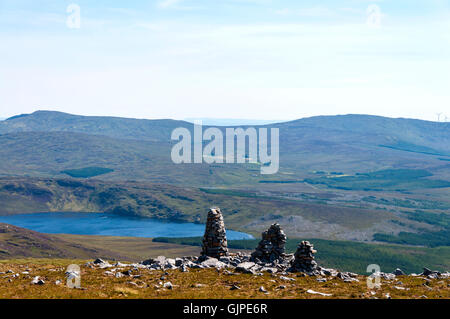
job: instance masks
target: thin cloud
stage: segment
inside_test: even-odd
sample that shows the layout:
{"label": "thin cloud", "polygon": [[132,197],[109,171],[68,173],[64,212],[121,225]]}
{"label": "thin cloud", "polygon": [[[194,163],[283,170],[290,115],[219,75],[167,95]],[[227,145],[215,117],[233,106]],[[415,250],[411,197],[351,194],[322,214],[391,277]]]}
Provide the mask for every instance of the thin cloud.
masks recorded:
{"label": "thin cloud", "polygon": [[158,7],[163,8],[170,8],[175,6],[182,2],[184,0],[164,0],[157,3]]}
{"label": "thin cloud", "polygon": [[275,11],[276,14],[283,15],[291,15],[307,17],[328,17],[336,15],[336,13],[330,9],[326,7],[320,6],[316,6],[314,7],[299,9],[292,9],[286,8],[280,9]]}

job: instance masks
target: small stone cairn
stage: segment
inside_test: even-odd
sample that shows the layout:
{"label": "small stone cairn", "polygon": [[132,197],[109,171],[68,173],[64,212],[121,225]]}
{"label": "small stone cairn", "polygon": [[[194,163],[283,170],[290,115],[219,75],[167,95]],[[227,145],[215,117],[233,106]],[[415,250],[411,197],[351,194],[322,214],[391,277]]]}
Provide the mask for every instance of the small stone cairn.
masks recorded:
{"label": "small stone cairn", "polygon": [[294,255],[294,260],[292,264],[291,271],[296,272],[304,272],[309,274],[313,274],[318,271],[317,263],[314,259],[314,254],[318,251],[314,250],[314,246],[307,241],[302,241],[298,246],[295,254]]}
{"label": "small stone cairn", "polygon": [[262,239],[259,243],[255,251],[251,254],[251,258],[253,261],[270,263],[276,260],[281,260],[285,258],[285,246],[287,237],[282,229],[278,223],[275,223],[270,226],[268,230],[262,233]]}
{"label": "small stone cairn", "polygon": [[228,250],[227,245],[226,232],[223,217],[221,212],[219,208],[211,208],[208,213],[205,232],[202,243],[202,250],[201,255],[204,259],[206,257],[219,258],[223,256],[228,256]]}

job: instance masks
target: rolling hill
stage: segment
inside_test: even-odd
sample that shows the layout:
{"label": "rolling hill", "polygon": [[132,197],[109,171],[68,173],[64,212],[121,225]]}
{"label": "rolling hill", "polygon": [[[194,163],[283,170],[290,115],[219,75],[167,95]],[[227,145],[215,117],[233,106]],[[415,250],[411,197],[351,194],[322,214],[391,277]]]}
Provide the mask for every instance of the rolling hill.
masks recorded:
{"label": "rolling hill", "polygon": [[0,123],[0,157],[9,159],[0,163],[0,175],[63,176],[60,172],[94,166],[114,170],[114,172],[103,176],[106,180],[121,180],[128,179],[170,183],[200,186],[225,186],[254,185],[262,180],[295,180],[314,177],[312,171],[341,172],[348,174],[363,173],[386,169],[426,169],[441,179],[450,180],[449,162],[450,154],[450,124],[404,119],[393,119],[374,116],[356,115],[316,117],[265,126],[280,128],[280,172],[272,176],[260,176],[258,165],[174,165],[170,158],[170,151],[173,144],[170,140],[171,131],[179,126],[192,130],[192,123],[169,120],[144,120],[104,117],[88,117],[48,111],[38,111],[31,114],[15,116]]}
{"label": "rolling hill", "polygon": [[151,238],[131,238],[100,236],[53,235],[44,234],[19,227],[11,225],[0,223],[0,260],[39,258],[64,259],[83,259],[81,260],[100,258],[128,261],[139,261],[151,257],[156,257],[161,254],[173,257],[185,254],[198,254],[198,247],[188,247],[182,245],[152,242]]}

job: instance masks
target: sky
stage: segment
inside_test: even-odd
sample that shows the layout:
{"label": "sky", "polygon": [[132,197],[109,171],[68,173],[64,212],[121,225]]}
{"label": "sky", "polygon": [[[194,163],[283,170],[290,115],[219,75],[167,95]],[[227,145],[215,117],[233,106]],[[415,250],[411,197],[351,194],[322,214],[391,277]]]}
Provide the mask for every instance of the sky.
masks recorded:
{"label": "sky", "polygon": [[130,0],[126,1],[86,0],[0,0],[0,118],[40,110],[53,110],[84,115],[102,115],[141,118],[213,118],[271,120],[289,120],[318,115],[362,114],[450,121],[450,0],[358,0],[322,1],[304,0]]}

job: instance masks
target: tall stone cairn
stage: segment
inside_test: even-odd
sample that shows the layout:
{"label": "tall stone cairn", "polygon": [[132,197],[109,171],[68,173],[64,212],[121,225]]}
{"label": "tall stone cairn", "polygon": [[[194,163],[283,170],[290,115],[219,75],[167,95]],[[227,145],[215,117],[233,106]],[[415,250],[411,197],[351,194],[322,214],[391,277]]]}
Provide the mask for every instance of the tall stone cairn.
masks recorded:
{"label": "tall stone cairn", "polygon": [[293,271],[309,273],[313,273],[317,271],[317,264],[314,258],[314,254],[318,251],[314,250],[314,246],[307,241],[302,241],[298,246],[295,254],[294,255],[294,259],[291,270]]}
{"label": "tall stone cairn", "polygon": [[203,239],[202,246],[202,250],[201,255],[210,257],[219,258],[222,256],[228,256],[228,250],[227,245],[226,232],[223,217],[220,208],[211,208],[208,213],[205,232]]}
{"label": "tall stone cairn", "polygon": [[258,260],[264,262],[272,262],[276,260],[284,258],[285,254],[285,246],[287,237],[282,229],[278,223],[275,223],[270,226],[268,230],[262,233],[262,239],[253,253],[252,252],[251,258],[254,260]]}

